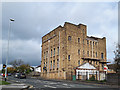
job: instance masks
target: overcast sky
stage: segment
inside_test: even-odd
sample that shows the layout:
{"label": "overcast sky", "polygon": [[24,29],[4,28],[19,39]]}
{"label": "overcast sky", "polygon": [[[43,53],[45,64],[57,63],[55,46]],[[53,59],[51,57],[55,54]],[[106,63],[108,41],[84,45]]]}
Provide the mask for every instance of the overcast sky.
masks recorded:
{"label": "overcast sky", "polygon": [[35,3],[31,2],[15,3],[9,3],[7,2],[2,4],[2,59],[4,64],[6,59],[7,43],[7,37],[9,26],[9,19],[14,17],[15,21],[11,23],[10,42],[10,51],[9,49],[10,54],[9,58],[9,62],[16,59],[20,59],[24,60],[25,63],[29,63],[31,65],[40,65],[41,55],[41,46],[42,42],[41,38],[46,34],[51,31],[55,28],[60,25],[64,25],[64,22],[69,22],[75,24],[83,23],[83,24],[87,25],[87,32],[88,36],[105,37],[106,37],[107,41],[107,57],[108,61],[113,62],[114,55],[113,51],[115,50],[115,46],[118,40],[118,3],[108,2],[99,3],[92,2],[80,3],[82,2],[70,3],[65,2],[63,3],[59,2],[55,3],[56,2],[51,3],[47,2],[45,3],[39,2]]}

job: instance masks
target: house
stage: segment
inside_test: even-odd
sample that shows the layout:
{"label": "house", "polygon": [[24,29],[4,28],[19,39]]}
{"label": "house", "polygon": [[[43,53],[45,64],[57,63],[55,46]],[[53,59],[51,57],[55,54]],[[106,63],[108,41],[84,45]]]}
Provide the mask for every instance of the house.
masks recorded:
{"label": "house", "polygon": [[41,70],[41,65],[40,65],[34,68],[35,73],[36,72],[39,72],[40,74]]}

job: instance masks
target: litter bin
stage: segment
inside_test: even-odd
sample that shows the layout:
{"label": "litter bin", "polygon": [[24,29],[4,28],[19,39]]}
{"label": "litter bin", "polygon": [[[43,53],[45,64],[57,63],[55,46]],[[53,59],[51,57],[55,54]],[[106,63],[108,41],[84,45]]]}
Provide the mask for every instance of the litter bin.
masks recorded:
{"label": "litter bin", "polygon": [[76,79],[76,75],[71,76],[73,77],[73,81],[77,80]]}

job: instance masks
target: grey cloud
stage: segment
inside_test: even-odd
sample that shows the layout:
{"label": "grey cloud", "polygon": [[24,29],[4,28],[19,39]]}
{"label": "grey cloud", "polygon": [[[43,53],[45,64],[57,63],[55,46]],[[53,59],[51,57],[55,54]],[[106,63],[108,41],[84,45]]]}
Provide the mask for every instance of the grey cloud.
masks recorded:
{"label": "grey cloud", "polygon": [[[63,25],[65,21],[70,22],[76,24],[82,23],[87,25],[88,27],[88,35],[103,37],[103,36],[107,37],[107,49],[108,55],[107,57],[112,59],[114,57],[113,54],[112,50],[114,49],[113,42],[117,42],[117,36],[115,36],[117,33],[117,15],[116,17],[117,9],[117,3],[30,3],[26,2],[28,3],[3,3],[2,12],[3,17],[2,18],[3,27],[2,29],[3,31],[2,36],[4,41],[8,40],[7,39],[7,35],[9,22],[9,18],[11,17],[15,19],[15,22],[12,23],[11,38],[12,42],[11,43],[11,50],[13,50],[13,51],[10,56],[11,60],[17,58],[22,58],[27,62],[32,62],[38,64],[35,62],[40,62],[41,54],[39,45],[41,44],[41,40],[42,36],[49,32],[55,28],[60,25]],[[3,46],[3,53],[5,54],[5,49]],[[3,57],[5,60],[5,56],[4,54]],[[114,36],[116,38],[111,38]],[[109,48],[113,47],[112,48],[112,49]]]}

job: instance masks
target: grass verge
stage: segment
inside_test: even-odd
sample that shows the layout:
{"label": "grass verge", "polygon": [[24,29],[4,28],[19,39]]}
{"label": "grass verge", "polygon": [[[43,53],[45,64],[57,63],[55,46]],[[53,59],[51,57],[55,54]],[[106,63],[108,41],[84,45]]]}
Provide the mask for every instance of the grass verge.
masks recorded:
{"label": "grass verge", "polygon": [[0,85],[6,85],[11,84],[5,81],[1,81],[0,79]]}

